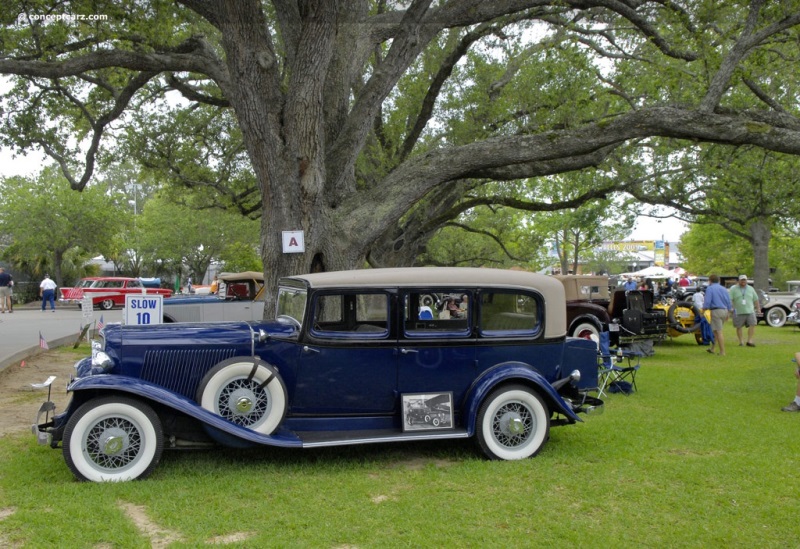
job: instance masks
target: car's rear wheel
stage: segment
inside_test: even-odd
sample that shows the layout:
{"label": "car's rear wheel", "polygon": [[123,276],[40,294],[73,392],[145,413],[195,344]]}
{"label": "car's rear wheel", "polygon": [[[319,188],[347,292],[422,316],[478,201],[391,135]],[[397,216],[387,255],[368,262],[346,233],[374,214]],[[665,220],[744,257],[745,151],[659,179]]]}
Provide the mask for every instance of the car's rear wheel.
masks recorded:
{"label": "car's rear wheel", "polygon": [[483,402],[478,412],[477,437],[480,447],[490,459],[503,460],[515,460],[528,458],[537,455],[549,436],[550,415],[547,407],[539,395],[523,385],[509,385],[492,392]]}
{"label": "car's rear wheel", "polygon": [[570,336],[586,339],[590,339],[595,341],[599,341],[600,330],[593,322],[585,321],[576,325],[572,330]]}
{"label": "car's rear wheel", "polygon": [[142,479],[148,476],[159,462],[163,449],[164,440],[160,419],[150,406],[135,399],[114,396],[95,399],[84,403],[70,418],[65,428],[63,440],[63,452],[67,465],[78,479],[98,482],[103,481],[122,481]]}
{"label": "car's rear wheel", "polygon": [[109,310],[113,309],[114,303],[115,302],[111,299],[105,299],[100,302],[100,308],[104,310]]}
{"label": "car's rear wheel", "polygon": [[203,408],[213,412],[234,423],[263,434],[271,434],[283,419],[287,405],[287,395],[285,387],[276,370],[265,362],[234,358],[222,362],[213,368],[205,375],[198,388],[197,400]]}

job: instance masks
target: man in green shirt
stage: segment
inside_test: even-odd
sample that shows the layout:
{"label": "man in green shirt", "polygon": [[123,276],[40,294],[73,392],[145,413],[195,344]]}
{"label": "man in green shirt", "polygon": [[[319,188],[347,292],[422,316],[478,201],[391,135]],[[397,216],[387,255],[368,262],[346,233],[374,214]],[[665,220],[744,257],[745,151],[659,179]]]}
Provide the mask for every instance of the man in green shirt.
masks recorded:
{"label": "man in green shirt", "polygon": [[748,329],[748,334],[746,346],[751,347],[755,347],[753,341],[755,329],[757,322],[756,313],[761,314],[761,307],[755,289],[747,283],[748,279],[746,274],[739,275],[738,285],[732,286],[729,290],[729,296],[734,309],[733,324],[736,329],[740,347],[744,345],[742,329],[746,325]]}

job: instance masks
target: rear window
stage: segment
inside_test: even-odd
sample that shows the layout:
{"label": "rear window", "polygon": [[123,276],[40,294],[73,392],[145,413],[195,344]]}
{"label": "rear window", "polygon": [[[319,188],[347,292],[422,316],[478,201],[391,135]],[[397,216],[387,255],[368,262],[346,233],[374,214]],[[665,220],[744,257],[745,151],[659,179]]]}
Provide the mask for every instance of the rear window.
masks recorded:
{"label": "rear window", "polygon": [[486,291],[481,294],[479,327],[482,335],[495,336],[533,336],[540,332],[542,321],[542,312],[541,299],[537,294],[508,291]]}

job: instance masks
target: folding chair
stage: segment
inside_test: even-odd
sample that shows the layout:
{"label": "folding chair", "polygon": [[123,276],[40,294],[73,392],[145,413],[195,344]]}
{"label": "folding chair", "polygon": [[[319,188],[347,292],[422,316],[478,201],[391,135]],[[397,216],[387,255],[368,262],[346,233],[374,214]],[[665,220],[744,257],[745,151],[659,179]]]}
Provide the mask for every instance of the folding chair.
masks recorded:
{"label": "folding chair", "polygon": [[[599,351],[601,361],[598,371],[598,398],[613,392],[621,392],[627,395],[638,390],[636,383],[636,375],[640,367],[641,353],[627,349],[619,348],[616,354],[616,364],[612,359],[608,345],[604,343],[604,334],[606,341],[609,333],[605,332],[601,335]],[[626,365],[621,364],[626,360]]]}

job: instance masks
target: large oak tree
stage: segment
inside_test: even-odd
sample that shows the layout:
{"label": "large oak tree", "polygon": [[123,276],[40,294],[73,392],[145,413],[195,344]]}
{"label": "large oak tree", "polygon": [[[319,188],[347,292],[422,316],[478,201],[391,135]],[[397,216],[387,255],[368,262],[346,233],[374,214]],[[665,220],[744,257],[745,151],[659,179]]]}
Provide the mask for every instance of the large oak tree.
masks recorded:
{"label": "large oak tree", "polygon": [[[439,208],[453,207],[453,190],[490,180],[512,182],[601,164],[610,155],[628,155],[653,138],[670,138],[682,148],[700,140],[736,146],[747,144],[794,155],[800,154],[800,122],[796,119],[799,3],[719,0],[411,0],[403,3],[384,0],[161,0],[117,2],[40,0],[4,3],[0,74],[14,75],[16,85],[3,102],[4,143],[22,150],[36,146],[57,160],[74,189],[84,189],[114,139],[140,119],[160,117],[166,127],[220,127],[228,149],[214,146],[215,135],[204,133],[154,144],[142,154],[149,167],[166,170],[184,184],[199,187],[245,213],[261,209],[261,253],[269,287],[282,275],[306,271],[357,268],[371,256],[373,264],[392,263],[430,235]],[[302,229],[306,235],[306,254],[281,254],[281,230]],[[192,106],[140,108],[171,90],[179,92]],[[106,20],[46,20],[41,15],[106,15]],[[172,160],[193,145],[198,166],[189,168]],[[414,208],[424,202],[427,216]],[[603,197],[614,188],[595,191]]]}

